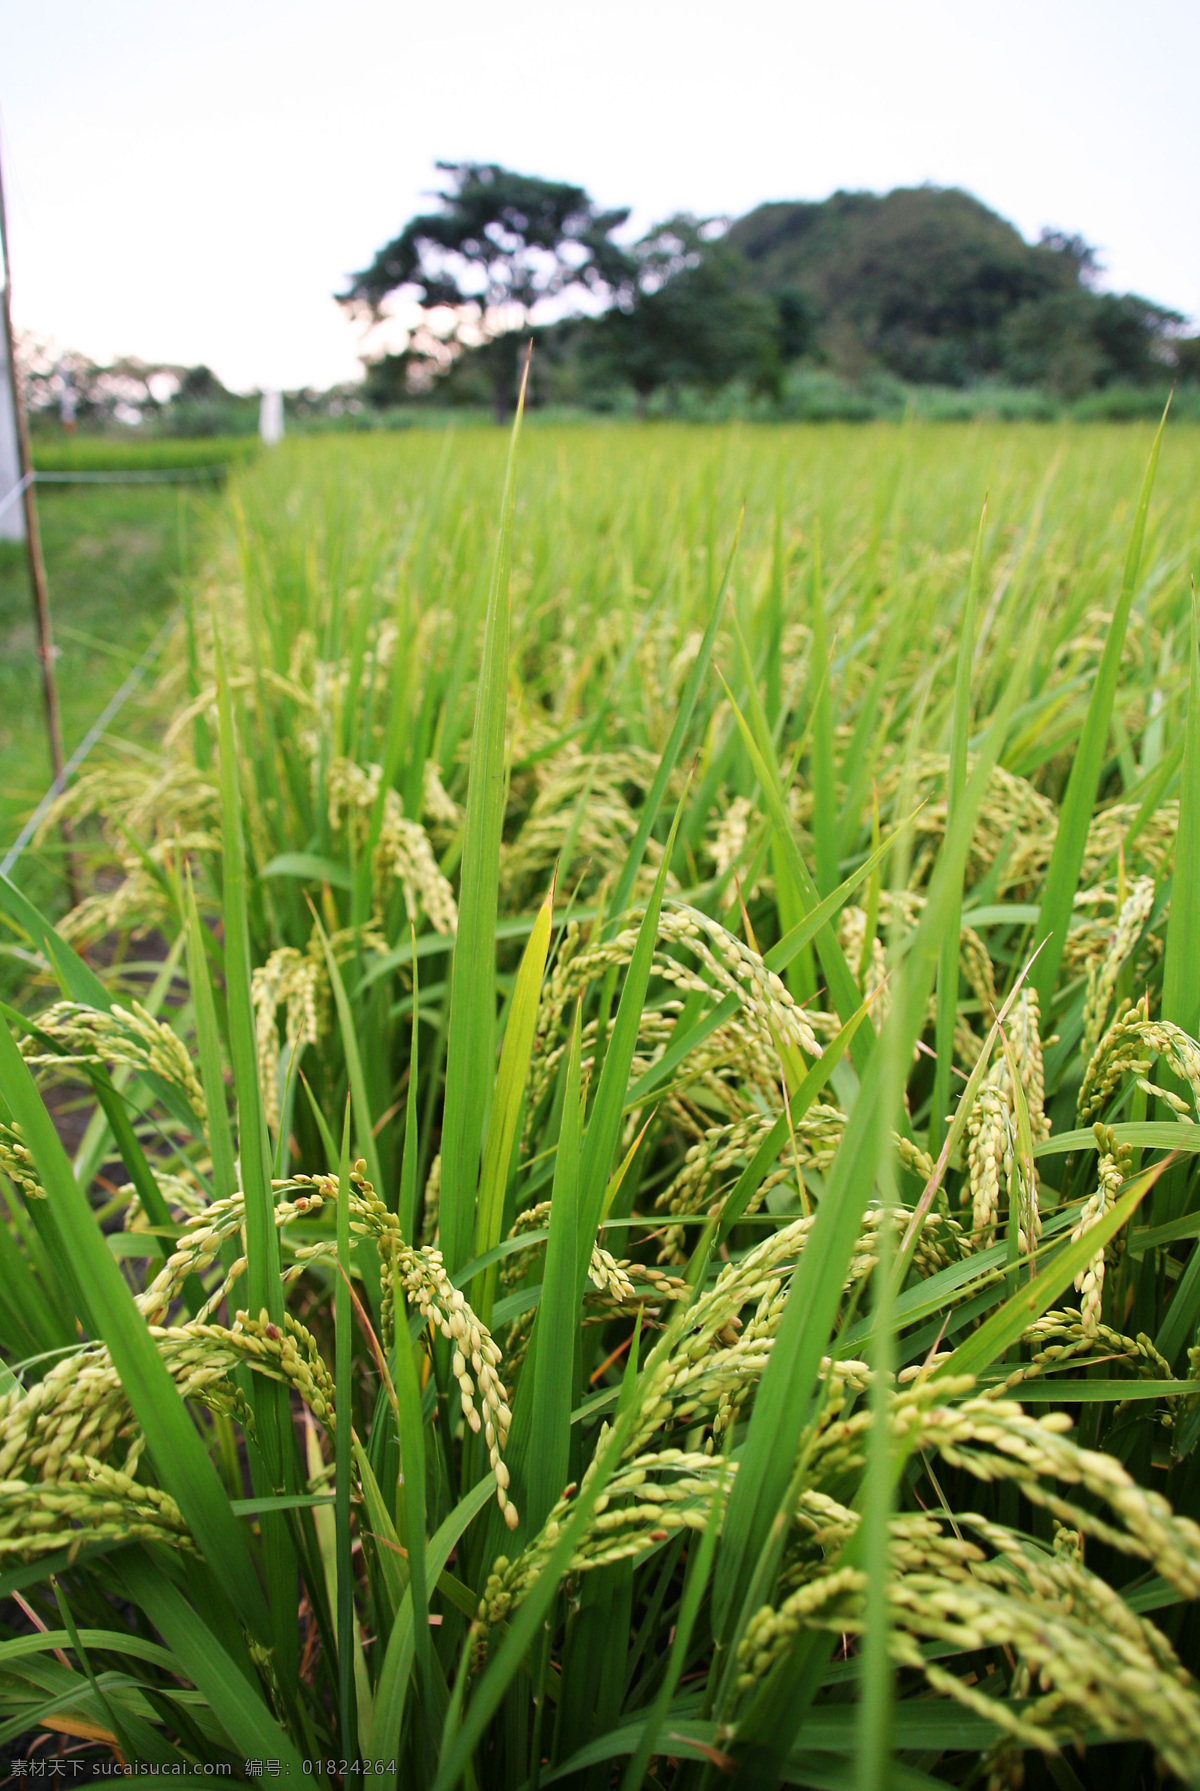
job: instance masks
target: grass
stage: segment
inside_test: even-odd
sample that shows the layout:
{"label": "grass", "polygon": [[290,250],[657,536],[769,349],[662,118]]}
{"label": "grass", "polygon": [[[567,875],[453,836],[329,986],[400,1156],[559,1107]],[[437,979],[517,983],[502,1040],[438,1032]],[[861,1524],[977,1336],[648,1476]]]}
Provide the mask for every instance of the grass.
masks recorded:
{"label": "grass", "polygon": [[[39,515],[58,658],[56,662],[65,752],[69,755],[156,634],[176,602],[179,574],[199,551],[213,494],[170,486],[71,486],[39,488]],[[24,544],[0,543],[0,838],[6,846],[52,781]],[[50,864],[39,888],[49,897],[58,873]],[[128,732],[132,713],[125,711],[120,725]]]}
{"label": "grass", "polygon": [[1200,535],[1196,432],[913,423],[848,429],[574,428],[289,442],[233,478],[158,688],[158,749],[114,744],[66,801],[88,838],[94,893],[55,930],[21,888],[0,884],[12,965],[23,979],[0,1048],[0,1598],[18,1596],[0,1621],[0,1743],[57,1730],[112,1758],[244,1768],[247,1758],[414,1787],[874,1786],[1200,1783],[1200,1484],[1196,1477],[1200,1062],[1192,982],[1200,685],[1190,582]]}
{"label": "grass", "polygon": [[258,450],[257,436],[237,436],[189,438],[155,437],[141,439],[128,430],[122,435],[94,436],[79,434],[69,437],[57,432],[48,436],[33,436],[33,461],[39,472],[143,472],[201,468],[221,468],[250,461]]}

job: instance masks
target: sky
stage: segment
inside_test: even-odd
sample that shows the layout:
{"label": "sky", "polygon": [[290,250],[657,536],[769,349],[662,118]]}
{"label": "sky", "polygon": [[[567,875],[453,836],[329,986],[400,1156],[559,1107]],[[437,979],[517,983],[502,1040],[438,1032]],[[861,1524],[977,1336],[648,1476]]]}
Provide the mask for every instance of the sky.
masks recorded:
{"label": "sky", "polygon": [[1034,238],[1044,225],[1079,233],[1100,249],[1107,287],[1136,291],[1200,320],[1200,114],[1193,85],[1200,60],[1200,5],[1190,0],[1017,0],[995,8],[954,0],[700,0],[525,0],[520,8],[467,0],[433,9],[390,0],[38,0],[0,0],[0,116],[17,326],[103,361],[122,354],[212,367],[231,388],[324,386],[359,375],[360,332],[332,296],[416,210],[426,208],[436,160],[483,160],[582,184],[604,205],[632,205],[642,227],[676,211],[738,215],[761,201],[930,182],[967,188]]}

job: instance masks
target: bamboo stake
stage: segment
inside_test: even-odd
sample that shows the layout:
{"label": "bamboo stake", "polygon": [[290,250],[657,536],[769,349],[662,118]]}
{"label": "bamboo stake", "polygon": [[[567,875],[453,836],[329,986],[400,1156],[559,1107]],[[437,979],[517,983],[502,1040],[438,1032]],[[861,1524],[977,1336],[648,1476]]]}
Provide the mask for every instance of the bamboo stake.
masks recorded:
{"label": "bamboo stake", "polygon": [[[53,777],[61,789],[64,764],[59,703],[54,666],[54,653],[50,609],[34,488],[32,460],[26,411],[16,369],[16,345],[12,317],[11,294],[12,285],[2,164],[0,168],[0,258],[3,264],[3,310],[21,476],[25,482],[23,497],[28,562],[42,678],[47,731]],[[62,830],[65,853],[65,878],[72,907],[79,901],[69,828],[64,820]]]}

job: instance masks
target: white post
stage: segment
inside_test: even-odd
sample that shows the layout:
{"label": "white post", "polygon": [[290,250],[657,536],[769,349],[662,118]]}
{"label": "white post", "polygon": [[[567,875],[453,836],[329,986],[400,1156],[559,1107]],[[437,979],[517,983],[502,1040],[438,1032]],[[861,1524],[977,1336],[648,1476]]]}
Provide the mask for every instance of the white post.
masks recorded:
{"label": "white post", "polygon": [[12,370],[9,365],[5,332],[0,329],[0,506],[0,539],[24,541],[26,537],[24,507],[19,497],[7,503],[3,502],[21,481],[21,464],[18,440]]}
{"label": "white post", "polygon": [[259,431],[262,441],[267,445],[273,445],[279,442],[284,434],[284,418],[282,394],[278,389],[266,389],[261,393]]}
{"label": "white post", "polygon": [[69,369],[64,362],[60,362],[56,369],[61,385],[59,402],[60,420],[64,430],[69,433],[75,431],[77,415],[77,400]]}

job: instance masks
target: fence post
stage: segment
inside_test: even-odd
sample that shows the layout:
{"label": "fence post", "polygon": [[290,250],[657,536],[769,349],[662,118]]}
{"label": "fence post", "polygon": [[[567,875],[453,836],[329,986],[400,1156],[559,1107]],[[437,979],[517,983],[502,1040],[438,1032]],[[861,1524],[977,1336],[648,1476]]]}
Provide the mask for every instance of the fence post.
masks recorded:
{"label": "fence post", "polygon": [[[0,167],[0,257],[3,263],[3,299],[4,331],[8,377],[15,425],[20,475],[24,481],[23,502],[26,544],[42,678],[47,730],[53,777],[61,786],[64,763],[49,602],[39,532],[27,418],[16,370],[16,350],[11,301],[11,267],[9,255],[3,173]],[[70,903],[75,906],[78,896],[69,829],[64,821],[65,873]]]}

